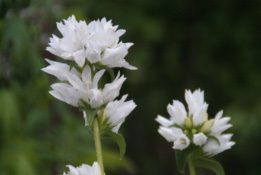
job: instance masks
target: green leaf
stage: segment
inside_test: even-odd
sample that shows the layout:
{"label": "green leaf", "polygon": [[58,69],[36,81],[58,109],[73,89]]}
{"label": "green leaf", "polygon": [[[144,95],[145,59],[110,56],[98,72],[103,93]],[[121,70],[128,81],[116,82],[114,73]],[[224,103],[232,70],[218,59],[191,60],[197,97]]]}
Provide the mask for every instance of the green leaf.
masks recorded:
{"label": "green leaf", "polygon": [[191,154],[196,150],[196,147],[192,145],[190,146],[186,149],[181,151],[182,150],[175,150],[176,160],[177,165],[178,169],[181,174],[185,174],[184,173],[185,166],[188,160],[188,158],[190,155]]}
{"label": "green leaf", "polygon": [[212,171],[217,175],[225,175],[225,174],[224,170],[222,166],[218,161],[208,158],[200,156],[201,157],[198,157],[195,161],[195,166],[198,167],[204,168]]}
{"label": "green leaf", "polygon": [[88,126],[92,128],[93,122],[94,116],[95,118],[96,112],[99,110],[97,109],[84,109],[84,110],[86,113],[86,117],[88,125]]}
{"label": "green leaf", "polygon": [[124,156],[126,149],[126,145],[124,137],[121,134],[117,133],[114,132],[109,129],[105,129],[104,132],[107,135],[116,142],[117,142],[118,145],[120,150],[120,158],[121,160]]}

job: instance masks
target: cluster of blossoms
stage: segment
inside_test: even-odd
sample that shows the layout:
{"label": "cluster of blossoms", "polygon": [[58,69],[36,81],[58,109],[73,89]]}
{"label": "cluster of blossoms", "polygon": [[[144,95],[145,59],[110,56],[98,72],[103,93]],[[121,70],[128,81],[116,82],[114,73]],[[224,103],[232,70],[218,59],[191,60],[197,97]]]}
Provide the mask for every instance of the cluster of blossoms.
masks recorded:
{"label": "cluster of blossoms", "polygon": [[129,113],[137,106],[132,100],[125,102],[127,95],[123,96],[121,100],[114,100],[118,96],[122,85],[126,79],[124,76],[119,73],[117,75],[112,82],[106,84],[102,87],[98,86],[99,81],[106,70],[110,70],[110,74],[112,72],[111,68],[118,67],[124,67],[132,70],[137,69],[130,65],[124,58],[128,52],[128,48],[133,44],[119,42],[119,37],[126,32],[123,29],[117,30],[117,26],[112,26],[112,23],[104,18],[101,20],[91,22],[87,25],[85,21],[78,22],[73,15],[63,22],[57,23],[57,27],[62,34],[62,38],[53,35],[47,48],[48,51],[66,60],[69,60],[69,64],[57,62],[46,59],[49,65],[41,70],[57,77],[61,81],[50,86],[53,88],[50,92],[54,97],[71,105],[83,109],[86,123],[88,126],[85,110],[96,110],[99,114],[99,111],[105,110],[106,112],[105,116],[107,124],[111,127],[114,132],[117,132],[120,126]]}
{"label": "cluster of blossoms", "polygon": [[208,104],[204,100],[204,92],[199,89],[192,93],[189,89],[185,91],[185,99],[188,105],[188,113],[184,106],[180,101],[174,100],[172,106],[170,103],[167,107],[168,112],[170,115],[170,119],[167,119],[159,115],[156,119],[161,125],[158,131],[166,140],[173,143],[173,149],[183,150],[187,148],[191,145],[194,145],[202,148],[202,149],[207,156],[213,156],[223,151],[231,148],[236,142],[230,141],[232,134],[221,134],[226,130],[232,126],[232,125],[228,123],[231,117],[222,117],[223,111],[217,113],[214,119],[209,120],[207,112]]}
{"label": "cluster of blossoms", "polygon": [[125,33],[125,30],[121,29],[117,30],[118,26],[112,26],[111,21],[106,21],[105,17],[100,21],[92,21],[87,25],[85,21],[77,21],[73,15],[66,20],[64,20],[64,24],[61,22],[57,23],[57,27],[63,36],[63,38],[59,38],[54,35],[50,39],[49,47],[46,49],[57,56],[62,58],[66,60],[72,60],[76,62],[79,67],[83,67],[87,63],[105,66],[110,68],[119,67],[124,67],[133,70],[137,68],[130,65],[124,58],[127,55],[129,47],[133,45],[133,43],[125,43],[119,42],[119,37]]}
{"label": "cluster of blossoms", "polygon": [[[125,101],[128,95],[124,95],[120,100],[115,100],[119,95],[122,85],[126,79],[119,71],[115,78],[113,68],[118,68],[120,67],[132,70],[138,69],[130,65],[124,58],[127,54],[129,48],[134,44],[120,42],[118,38],[126,32],[121,29],[117,30],[118,26],[113,26],[112,23],[104,18],[102,20],[92,21],[87,25],[85,21],[77,21],[73,15],[63,22],[57,23],[57,27],[62,35],[61,39],[54,35],[50,39],[49,47],[46,50],[59,57],[64,59],[62,63],[45,59],[50,64],[42,70],[58,78],[59,82],[52,84],[50,94],[56,98],[83,111],[83,115],[85,120],[85,124],[93,131],[97,128],[97,123],[99,132],[105,130],[121,136],[118,132],[119,128],[129,114],[136,106],[133,100]],[[103,169],[99,161],[100,166],[95,162],[92,167],[86,165],[76,168],[69,166],[70,171],[67,175],[99,175],[103,174]],[[111,77],[111,81],[100,86],[99,81],[107,70]],[[98,122],[93,123],[94,118]]]}

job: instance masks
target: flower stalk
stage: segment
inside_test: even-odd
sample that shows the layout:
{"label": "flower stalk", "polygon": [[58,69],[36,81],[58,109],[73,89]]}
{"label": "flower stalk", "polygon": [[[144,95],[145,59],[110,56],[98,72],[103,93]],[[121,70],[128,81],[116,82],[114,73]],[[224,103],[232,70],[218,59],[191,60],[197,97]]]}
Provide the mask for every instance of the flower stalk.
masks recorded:
{"label": "flower stalk", "polygon": [[190,175],[196,175],[195,167],[194,164],[192,154],[191,154],[188,159],[188,162]]}
{"label": "flower stalk", "polygon": [[100,131],[98,123],[98,120],[96,116],[94,119],[93,128],[94,126],[94,136],[96,151],[97,160],[100,168],[101,172],[102,175],[104,174],[104,170],[103,161],[102,150],[100,136]]}

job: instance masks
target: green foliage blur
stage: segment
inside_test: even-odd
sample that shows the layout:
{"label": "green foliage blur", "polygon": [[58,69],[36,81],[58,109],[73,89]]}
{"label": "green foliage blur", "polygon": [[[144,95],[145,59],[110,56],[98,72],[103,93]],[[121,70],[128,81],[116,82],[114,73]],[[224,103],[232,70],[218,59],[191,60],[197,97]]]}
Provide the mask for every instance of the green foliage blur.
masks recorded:
{"label": "green foliage blur", "polygon": [[[232,117],[231,122],[234,126],[228,131],[234,133],[233,140],[237,143],[232,149],[214,157],[221,162],[227,174],[231,175],[244,174],[254,175],[261,174],[259,163],[261,142],[260,138],[261,108],[261,81],[260,38],[261,1],[255,0],[203,0],[199,1],[141,0],[38,0],[0,0],[0,175],[58,175],[67,170],[66,165],[78,166],[83,163],[92,164],[95,159],[95,151],[93,138],[84,125],[82,114],[79,110],[55,99],[48,93],[50,85],[57,80],[41,71],[47,64],[43,58],[56,59],[52,54],[48,53],[45,49],[48,44],[51,34],[60,35],[56,28],[56,23],[74,14],[78,20],[86,20],[87,22],[105,17],[127,31],[121,40],[134,43],[126,59],[133,65],[138,67],[138,71],[120,70],[126,75],[127,79],[120,94],[129,94],[129,99],[134,99],[138,106],[122,126],[120,131],[125,137],[127,145],[127,153],[123,160],[119,160],[119,152],[116,144],[109,140],[102,140],[104,150],[105,168],[106,174],[123,175],[171,175],[178,174],[175,162],[175,157],[172,145],[165,140],[157,133],[158,125],[155,120],[157,113],[168,117],[166,107],[174,98],[184,102],[184,90],[200,88],[204,90],[206,100],[209,105],[209,116],[213,118],[219,110],[224,109],[224,114]],[[199,169],[200,174],[205,175],[211,173]]]}

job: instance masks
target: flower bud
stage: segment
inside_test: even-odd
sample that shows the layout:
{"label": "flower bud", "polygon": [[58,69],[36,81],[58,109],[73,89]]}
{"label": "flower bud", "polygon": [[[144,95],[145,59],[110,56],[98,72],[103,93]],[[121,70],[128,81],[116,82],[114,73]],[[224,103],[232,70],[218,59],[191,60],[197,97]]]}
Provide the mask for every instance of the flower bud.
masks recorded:
{"label": "flower bud", "polygon": [[185,127],[190,128],[192,127],[192,122],[190,118],[188,116],[185,120]]}
{"label": "flower bud", "polygon": [[193,135],[197,133],[197,130],[196,129],[192,129],[192,133]]}
{"label": "flower bud", "polygon": [[203,124],[202,128],[199,130],[202,132],[207,132],[211,129],[214,124],[215,120],[214,119],[210,119],[212,120],[209,120]]}
{"label": "flower bud", "polygon": [[186,136],[188,134],[188,130],[184,130],[183,132]]}

